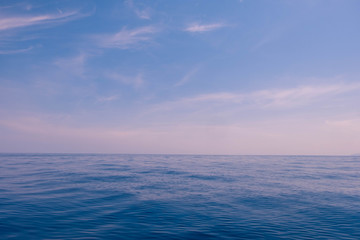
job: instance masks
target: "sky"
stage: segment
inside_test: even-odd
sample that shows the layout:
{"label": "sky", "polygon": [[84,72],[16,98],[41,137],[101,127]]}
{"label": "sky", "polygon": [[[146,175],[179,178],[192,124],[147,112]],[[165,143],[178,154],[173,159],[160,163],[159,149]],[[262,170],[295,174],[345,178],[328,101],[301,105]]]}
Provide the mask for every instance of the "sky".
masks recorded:
{"label": "sky", "polygon": [[85,0],[30,1],[0,0],[0,152],[71,153],[195,154],[348,155],[360,154],[360,1],[354,0],[213,0],[147,0],[109,0],[105,1]]}

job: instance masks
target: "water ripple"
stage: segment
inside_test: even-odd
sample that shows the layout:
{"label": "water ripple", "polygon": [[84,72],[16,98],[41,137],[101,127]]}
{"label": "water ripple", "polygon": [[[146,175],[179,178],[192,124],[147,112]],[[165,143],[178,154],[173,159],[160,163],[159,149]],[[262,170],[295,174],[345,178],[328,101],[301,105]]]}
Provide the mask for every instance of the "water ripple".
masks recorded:
{"label": "water ripple", "polygon": [[0,154],[0,239],[360,239],[360,157],[270,156],[196,156],[162,155],[30,154]]}

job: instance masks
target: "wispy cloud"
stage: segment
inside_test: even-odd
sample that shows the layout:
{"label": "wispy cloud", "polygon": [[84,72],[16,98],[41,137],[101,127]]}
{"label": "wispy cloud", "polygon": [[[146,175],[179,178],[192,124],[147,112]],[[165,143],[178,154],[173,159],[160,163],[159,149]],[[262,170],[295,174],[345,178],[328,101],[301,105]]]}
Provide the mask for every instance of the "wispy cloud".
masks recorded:
{"label": "wispy cloud", "polygon": [[127,76],[114,72],[110,72],[112,73],[106,73],[105,76],[110,79],[115,81],[120,82],[124,84],[133,86],[135,88],[139,88],[143,86],[144,82],[142,73],[138,73],[137,75],[133,76]]}
{"label": "wispy cloud", "polygon": [[191,24],[187,26],[184,30],[188,32],[192,32],[199,33],[212,31],[225,27],[226,25],[222,23],[203,24],[196,23],[191,23]]}
{"label": "wispy cloud", "polygon": [[251,106],[259,108],[290,108],[303,105],[310,104],[318,99],[324,98],[328,96],[333,96],[352,91],[360,90],[360,83],[353,83],[351,84],[342,84],[315,86],[300,86],[295,88],[285,89],[270,89],[255,91],[248,93],[239,93],[225,92],[206,94],[201,94],[196,96],[185,98],[179,100],[162,103],[154,107],[155,110],[172,110],[181,107],[193,107],[205,103],[216,103],[216,106],[227,104],[233,104],[245,106]]}
{"label": "wispy cloud", "polygon": [[137,16],[138,17],[141,19],[143,19],[147,20],[151,19],[151,13],[150,15],[151,9],[148,7],[146,7],[140,8],[134,4],[135,3],[131,0],[129,0],[124,3],[131,9],[132,9]]}
{"label": "wispy cloud", "polygon": [[25,2],[21,2],[17,3],[14,3],[9,5],[1,6],[0,5],[0,10],[3,9],[15,8],[19,8],[20,7],[22,9],[24,9],[28,11],[32,9],[33,7],[34,6],[30,4]]}
{"label": "wispy cloud", "polygon": [[326,125],[339,127],[343,128],[347,128],[351,130],[351,131],[355,131],[360,132],[360,118],[350,118],[350,119],[332,120],[326,120],[325,123]]}
{"label": "wispy cloud", "polygon": [[110,96],[106,96],[98,97],[97,100],[99,102],[111,102],[116,100],[120,97],[117,95],[112,95]]}
{"label": "wispy cloud", "polygon": [[55,65],[61,69],[67,71],[65,72],[70,73],[77,76],[83,77],[85,72],[84,66],[85,66],[86,61],[89,56],[89,55],[82,53],[73,57],[67,58],[63,58],[57,59],[54,63]]}
{"label": "wispy cloud", "polygon": [[138,28],[129,30],[125,28],[118,32],[114,34],[100,35],[95,37],[100,47],[109,48],[113,48],[126,49],[140,46],[138,45],[150,41],[155,33],[159,32],[159,29],[153,26],[146,26]]}
{"label": "wispy cloud", "polygon": [[252,99],[256,102],[261,104],[265,106],[270,106],[289,107],[309,103],[314,100],[321,97],[327,96],[331,96],[351,91],[360,89],[360,84],[336,84],[338,85],[316,86],[303,86],[295,88],[290,89],[276,90],[264,90],[255,92],[247,96]]}
{"label": "wispy cloud", "polygon": [[74,19],[74,18],[79,16],[79,12],[77,11],[69,11],[67,12],[60,12],[57,14],[48,14],[32,16],[15,16],[5,17],[7,16],[0,17],[0,31],[4,31],[14,29],[32,26],[37,25],[42,25],[47,24],[64,22],[69,21]]}
{"label": "wispy cloud", "polygon": [[[35,27],[39,27],[46,28],[55,26],[57,24],[65,23],[83,17],[89,16],[92,13],[83,13],[77,10],[71,11],[63,11],[57,8],[57,13],[47,14],[38,14],[36,15],[28,13],[24,14],[2,14],[0,17],[0,54],[15,54],[27,52],[33,49],[34,45],[27,48],[17,46],[16,42],[24,42],[36,39],[40,37],[28,32]],[[32,5],[24,4],[25,5],[16,5],[11,7],[19,8],[19,6],[23,7],[28,11],[32,10]],[[26,32],[24,35],[24,30]]]}
{"label": "wispy cloud", "polygon": [[198,67],[196,67],[184,75],[184,77],[173,86],[178,87],[183,85],[189,81],[190,81],[191,78],[195,75],[198,70]]}
{"label": "wispy cloud", "polygon": [[6,50],[1,50],[0,48],[0,55],[3,55],[14,54],[27,52],[33,49],[35,47],[31,46],[29,47],[24,49],[20,49]]}
{"label": "wispy cloud", "polygon": [[136,14],[139,18],[148,20],[151,19],[150,10],[151,9],[147,8],[145,9],[135,9],[135,12]]}

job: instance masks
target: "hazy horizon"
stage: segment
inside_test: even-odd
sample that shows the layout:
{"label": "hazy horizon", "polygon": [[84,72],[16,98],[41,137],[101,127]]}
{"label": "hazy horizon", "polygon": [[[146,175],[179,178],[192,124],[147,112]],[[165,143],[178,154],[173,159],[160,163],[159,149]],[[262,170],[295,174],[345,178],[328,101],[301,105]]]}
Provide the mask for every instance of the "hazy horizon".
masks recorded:
{"label": "hazy horizon", "polygon": [[160,154],[241,155],[360,155],[360,68],[360,32],[358,27],[360,2],[353,0],[256,1],[244,0],[222,1],[134,1],[33,1],[4,1],[0,3],[0,153],[69,153]]}
{"label": "hazy horizon", "polygon": [[61,155],[115,155],[123,156],[130,155],[147,155],[152,156],[150,155],[159,156],[237,156],[241,156],[245,157],[247,156],[252,157],[250,156],[257,157],[255,156],[262,157],[260,156],[288,157],[286,156],[293,157],[348,157],[356,157],[360,156],[360,154],[338,155],[319,155],[321,154],[315,155],[317,154],[311,155],[305,155],[289,154],[285,155],[281,154],[268,155],[262,154],[203,154],[199,153],[195,154],[189,153],[121,153],[99,152],[0,152],[0,154],[5,155]]}

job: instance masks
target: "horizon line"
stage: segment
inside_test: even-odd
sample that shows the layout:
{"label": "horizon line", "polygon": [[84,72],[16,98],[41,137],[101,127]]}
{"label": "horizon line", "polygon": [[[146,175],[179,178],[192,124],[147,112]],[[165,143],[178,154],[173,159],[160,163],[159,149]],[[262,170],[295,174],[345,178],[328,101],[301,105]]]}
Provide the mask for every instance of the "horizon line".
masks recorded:
{"label": "horizon line", "polygon": [[0,152],[0,154],[36,154],[43,155],[41,154],[58,155],[177,155],[198,156],[319,156],[319,157],[323,156],[327,156],[331,157],[336,156],[340,156],[353,157],[360,156],[360,154],[332,154],[334,155],[326,154],[210,154],[188,153],[90,153],[78,152],[74,153],[66,152],[62,153],[56,152]]}

